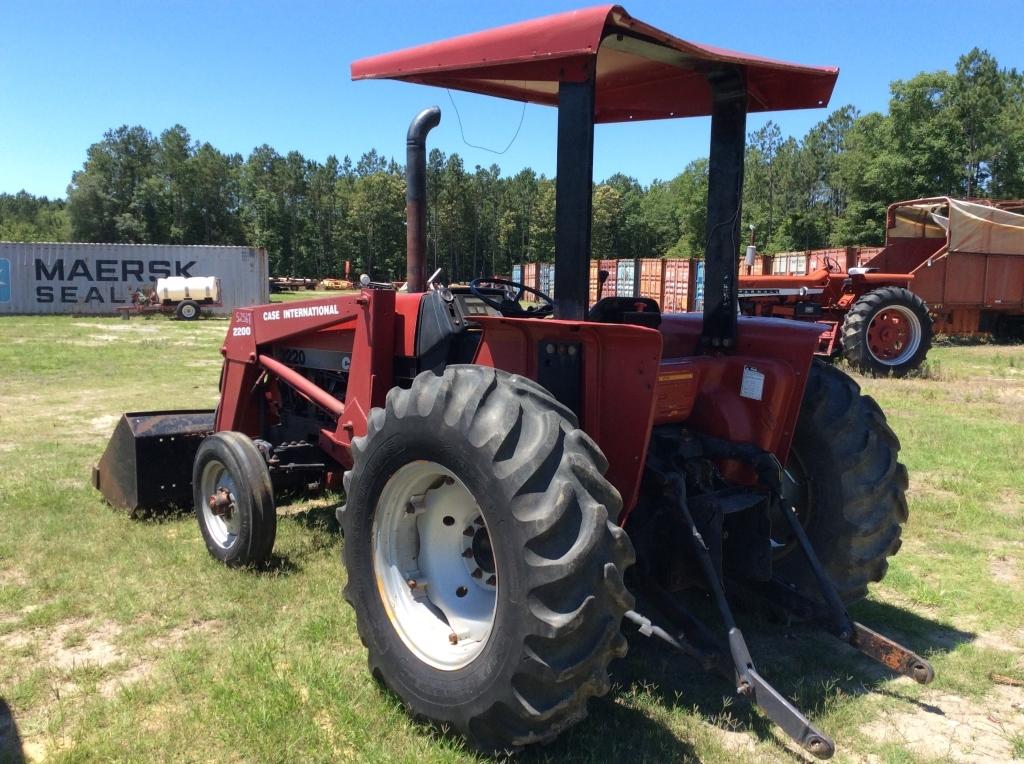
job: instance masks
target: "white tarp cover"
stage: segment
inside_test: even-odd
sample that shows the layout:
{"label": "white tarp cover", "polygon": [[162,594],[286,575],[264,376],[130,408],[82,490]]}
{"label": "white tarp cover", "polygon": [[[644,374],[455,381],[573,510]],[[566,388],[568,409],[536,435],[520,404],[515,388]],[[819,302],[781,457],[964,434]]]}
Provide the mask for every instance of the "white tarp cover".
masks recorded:
{"label": "white tarp cover", "polygon": [[929,200],[929,201],[897,207],[894,211],[893,225],[887,233],[890,238],[944,238],[949,237],[949,252],[1024,255],[1024,216],[991,206],[953,199]]}
{"label": "white tarp cover", "polygon": [[950,200],[950,237],[949,248],[951,252],[964,252],[988,254],[1001,254],[1024,255],[1024,216],[993,207],[955,200]]}

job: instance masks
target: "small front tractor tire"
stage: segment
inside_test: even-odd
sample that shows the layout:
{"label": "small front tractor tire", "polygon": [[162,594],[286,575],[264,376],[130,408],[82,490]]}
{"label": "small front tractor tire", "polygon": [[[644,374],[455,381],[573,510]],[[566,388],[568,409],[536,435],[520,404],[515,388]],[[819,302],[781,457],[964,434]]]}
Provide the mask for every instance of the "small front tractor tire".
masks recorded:
{"label": "small front tractor tire", "polygon": [[906,288],[891,286],[885,286],[862,295],[853,305],[845,317],[841,333],[843,354],[850,364],[865,373],[873,375],[902,377],[921,366],[931,346],[933,334],[933,323],[926,304],[921,298]]}
{"label": "small front tractor tire", "polygon": [[[858,385],[841,370],[815,359],[810,372],[790,454],[784,474],[784,491],[788,500],[794,506],[815,551],[846,604],[866,597],[868,583],[881,581],[887,571],[888,559],[900,549],[901,524],[906,522],[908,514],[905,492],[909,484],[906,468],[898,461],[899,441],[887,423],[884,414],[872,398],[861,394]],[[806,596],[822,601],[815,579],[782,518],[773,519],[773,536],[777,545],[774,569],[777,576],[795,585]]]}
{"label": "small front tractor tire", "polygon": [[276,512],[270,475],[265,460],[251,439],[239,432],[221,431],[206,437],[198,449],[193,466],[193,491],[195,511],[202,535],[210,554],[216,559],[231,567],[256,566],[265,564],[270,558],[276,534]]}
{"label": "small front tractor tire", "polygon": [[353,439],[353,467],[345,476],[346,504],[339,514],[344,534],[343,560],[349,577],[343,594],[353,608],[372,674],[398,696],[414,715],[454,729],[480,749],[494,751],[550,740],[586,715],[587,699],[609,691],[608,663],[627,652],[619,623],[634,601],[623,584],[623,572],[634,560],[627,534],[611,522],[622,508],[619,493],[602,477],[608,463],[593,441],[578,428],[575,415],[533,381],[483,366],[450,366],[439,376],[427,371],[415,378],[410,389],[391,389],[384,408],[371,411],[366,436]]}
{"label": "small front tractor tire", "polygon": [[180,320],[190,321],[199,319],[201,315],[201,309],[198,303],[193,300],[184,300],[175,307],[175,317]]}

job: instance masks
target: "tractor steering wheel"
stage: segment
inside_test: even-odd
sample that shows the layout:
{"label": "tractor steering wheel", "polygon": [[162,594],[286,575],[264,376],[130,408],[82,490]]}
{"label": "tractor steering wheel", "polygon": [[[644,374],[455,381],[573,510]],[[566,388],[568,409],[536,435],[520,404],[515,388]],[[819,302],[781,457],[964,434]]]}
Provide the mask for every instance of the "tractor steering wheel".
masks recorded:
{"label": "tractor steering wheel", "polygon": [[[473,280],[469,285],[470,292],[489,306],[493,308],[506,317],[521,318],[542,318],[553,313],[554,305],[552,298],[538,290],[520,283],[498,278],[479,278]],[[485,285],[492,285],[515,288],[515,297],[510,297],[504,292],[499,300],[492,295],[485,294],[481,288]],[[543,302],[536,307],[523,308],[519,302],[527,292],[535,295]]]}
{"label": "tractor steering wheel", "polygon": [[841,268],[836,260],[830,256],[825,255],[824,258],[824,263],[826,270],[832,273],[836,273],[841,272]]}

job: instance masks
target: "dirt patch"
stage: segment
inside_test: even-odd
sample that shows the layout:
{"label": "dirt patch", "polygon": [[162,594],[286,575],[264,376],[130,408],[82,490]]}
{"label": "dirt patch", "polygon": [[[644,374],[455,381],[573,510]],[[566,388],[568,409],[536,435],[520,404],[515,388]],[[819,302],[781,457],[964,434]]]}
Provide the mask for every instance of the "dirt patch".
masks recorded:
{"label": "dirt patch", "polygon": [[114,644],[114,640],[121,634],[121,627],[110,621],[105,621],[93,626],[83,619],[60,624],[50,632],[40,645],[40,653],[47,658],[49,663],[65,671],[86,666],[106,666],[123,660],[124,656]]}
{"label": "dirt patch", "polygon": [[122,324],[111,321],[106,323],[94,322],[73,322],[72,325],[78,327],[100,329],[110,332],[122,333],[155,333],[159,332],[159,327],[153,326],[134,324],[126,322]]}
{"label": "dirt patch", "polygon": [[1004,489],[999,494],[997,498],[991,505],[992,509],[998,513],[1018,517],[1024,515],[1024,498],[1017,492],[1010,489]]}
{"label": "dirt patch", "polygon": [[169,633],[150,642],[150,646],[157,650],[164,650],[181,646],[190,636],[216,633],[223,628],[222,622],[215,620],[205,620],[194,619],[190,623],[173,628]]}
{"label": "dirt patch", "polygon": [[17,568],[0,569],[0,584],[7,586],[17,586],[19,587],[28,585],[28,578],[24,572]]}
{"label": "dirt patch", "polygon": [[890,714],[862,728],[867,735],[880,742],[898,743],[917,754],[946,761],[970,764],[1012,760],[1014,752],[1012,739],[1024,734],[1024,688],[999,686],[981,703],[951,694],[932,694],[924,697],[915,711]]}
{"label": "dirt patch", "polygon": [[39,605],[29,605],[24,607],[16,613],[12,613],[0,615],[0,625],[6,625],[18,623],[27,615],[38,609]]}
{"label": "dirt patch", "polygon": [[728,751],[733,754],[753,754],[756,748],[754,735],[747,731],[735,731],[718,728],[713,728],[715,739]]}
{"label": "dirt patch", "polygon": [[[148,645],[154,652],[159,653],[180,646],[192,635],[214,633],[222,627],[221,622],[194,620],[188,624],[176,627],[166,635],[152,640]],[[151,676],[155,670],[156,659],[139,661],[98,685],[98,690],[103,697],[111,698],[121,690]]]}
{"label": "dirt patch", "polygon": [[121,634],[121,628],[110,620],[93,625],[86,619],[73,619],[59,624],[51,629],[17,630],[0,637],[0,645],[14,650],[33,646],[36,663],[44,663],[63,671],[90,666],[103,667],[123,660],[124,656],[113,642]]}
{"label": "dirt patch", "polygon": [[98,686],[99,693],[105,698],[110,698],[114,696],[122,689],[138,682],[150,676],[154,672],[155,663],[151,661],[144,661],[129,668],[102,682]]}
{"label": "dirt patch", "polygon": [[120,341],[125,339],[126,336],[114,334],[92,334],[87,337],[92,341],[100,343],[107,343]]}
{"label": "dirt patch", "polygon": [[[127,653],[116,644],[124,630],[121,626],[111,621],[91,622],[86,619],[73,619],[47,629],[17,630],[0,636],[0,650],[31,650],[31,662],[37,666],[47,666],[63,673],[88,667],[107,668],[111,675],[97,685],[98,693],[104,697],[113,697],[122,689],[149,677],[155,670],[158,655],[167,650],[180,646],[192,635],[214,633],[222,628],[222,622],[195,620],[187,624],[176,627],[166,634],[152,640],[148,647],[155,657],[142,659]],[[74,682],[61,681],[61,692],[71,695],[80,690]],[[32,612],[27,607],[22,613]]]}
{"label": "dirt patch", "polygon": [[91,431],[97,434],[109,434],[113,429],[121,417],[117,415],[102,415],[89,420],[88,426]]}
{"label": "dirt patch", "polygon": [[1017,653],[1024,653],[1024,626],[1008,631],[997,631],[979,634],[972,640],[972,644],[978,648]]}
{"label": "dirt patch", "polygon": [[937,472],[917,471],[912,474],[910,485],[907,491],[907,495],[914,498],[927,497],[938,499],[944,501],[957,501],[960,497],[954,492],[942,487],[943,474]]}
{"label": "dirt patch", "polygon": [[1016,560],[1004,554],[993,555],[988,564],[990,574],[994,582],[1004,585],[1016,585],[1020,578],[1018,570],[1018,565]]}

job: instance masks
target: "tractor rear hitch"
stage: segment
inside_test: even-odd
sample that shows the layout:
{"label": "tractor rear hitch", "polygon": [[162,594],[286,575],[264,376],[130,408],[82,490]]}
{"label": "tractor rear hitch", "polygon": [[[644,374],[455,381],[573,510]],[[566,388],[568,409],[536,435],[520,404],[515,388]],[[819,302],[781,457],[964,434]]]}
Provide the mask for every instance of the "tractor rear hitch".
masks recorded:
{"label": "tractor rear hitch", "polygon": [[834,636],[856,648],[865,655],[881,663],[894,672],[908,676],[921,684],[928,684],[934,679],[934,671],[930,663],[905,647],[851,619],[839,594],[820,562],[794,509],[785,501],[780,490],[778,497],[782,512],[799,543],[805,559],[812,571],[826,605]]}
{"label": "tractor rear hitch", "polygon": [[817,758],[826,759],[831,758],[835,751],[834,742],[811,723],[806,716],[765,680],[756,670],[740,630],[735,626],[729,630],[728,640],[732,660],[721,652],[716,654],[704,652],[688,641],[684,635],[673,636],[636,611],[627,611],[625,618],[635,624],[642,635],[657,637],[677,651],[697,660],[705,670],[715,669],[726,678],[735,682],[737,694],[759,707],[765,715],[803,748]]}
{"label": "tractor rear hitch", "polygon": [[748,671],[750,683],[743,693],[753,702],[777,725],[790,737],[801,745],[801,747],[819,759],[829,759],[835,754],[835,743],[814,726],[804,715],[773,687],[765,681],[752,666]]}
{"label": "tractor rear hitch", "polygon": [[934,670],[930,663],[905,647],[857,622],[853,622],[854,631],[848,643],[865,655],[881,663],[894,672],[910,677],[920,684],[929,684],[934,678]]}
{"label": "tractor rear hitch", "polygon": [[[716,668],[735,684],[737,693],[755,704],[789,736],[815,757],[825,759],[830,758],[835,752],[834,742],[814,726],[803,713],[787,700],[757,672],[742,633],[736,625],[721,579],[705,542],[687,506],[685,482],[677,472],[666,476],[664,487],[664,497],[682,516],[690,531],[691,546],[705,575],[706,582],[728,634],[728,656],[719,652]],[[640,626],[640,632],[646,636],[656,636],[691,657],[695,650],[683,636],[675,638],[651,624],[649,620],[631,611],[636,617],[626,617]]]}

